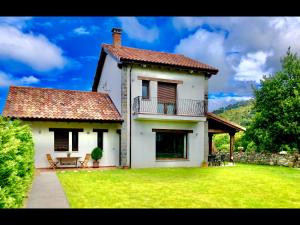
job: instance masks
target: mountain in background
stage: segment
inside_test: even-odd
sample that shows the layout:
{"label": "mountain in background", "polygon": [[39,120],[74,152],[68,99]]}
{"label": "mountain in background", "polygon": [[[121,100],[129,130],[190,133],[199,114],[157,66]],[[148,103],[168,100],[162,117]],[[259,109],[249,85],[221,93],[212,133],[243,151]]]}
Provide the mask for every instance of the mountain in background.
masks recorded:
{"label": "mountain in background", "polygon": [[252,111],[253,104],[253,100],[249,100],[247,101],[241,101],[234,104],[231,104],[227,106],[217,110],[213,111],[212,113],[216,114],[219,116],[236,123],[242,126],[247,127],[250,123],[253,116],[253,109]]}

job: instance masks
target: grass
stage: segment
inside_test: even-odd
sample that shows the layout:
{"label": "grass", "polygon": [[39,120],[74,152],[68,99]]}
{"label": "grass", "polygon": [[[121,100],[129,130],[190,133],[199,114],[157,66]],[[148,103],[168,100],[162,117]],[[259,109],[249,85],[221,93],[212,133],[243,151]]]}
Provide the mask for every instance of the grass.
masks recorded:
{"label": "grass", "polygon": [[187,208],[300,208],[300,169],[270,166],[239,164],[233,167],[186,168],[168,168],[134,169],[124,170],[120,169],[112,170],[77,171],[57,172],[59,178],[65,191],[71,207],[76,208]]}

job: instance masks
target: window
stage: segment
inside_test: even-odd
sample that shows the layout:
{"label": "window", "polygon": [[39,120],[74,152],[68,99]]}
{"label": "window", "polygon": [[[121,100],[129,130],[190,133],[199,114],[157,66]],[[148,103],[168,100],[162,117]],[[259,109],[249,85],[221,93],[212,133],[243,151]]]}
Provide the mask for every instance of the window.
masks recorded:
{"label": "window", "polygon": [[72,151],[77,151],[79,150],[78,145],[78,134],[79,132],[83,132],[83,129],[71,128],[49,128],[50,133],[51,132],[54,132],[54,150],[57,151],[69,151],[69,132],[72,132],[72,148],[71,146]]}
{"label": "window", "polygon": [[142,98],[145,99],[149,99],[150,96],[149,91],[149,81],[145,80],[142,80]]}
{"label": "window", "polygon": [[102,150],[103,148],[103,132],[97,132],[97,147],[101,148]]}
{"label": "window", "polygon": [[72,134],[72,151],[78,151],[78,132],[77,131],[73,131]]}
{"label": "window", "polygon": [[161,82],[158,82],[158,93],[157,91],[158,97],[158,102],[157,111],[158,113],[167,114],[176,114],[176,98],[177,84]]}
{"label": "window", "polygon": [[176,133],[176,131],[172,131],[174,132],[156,132],[156,158],[159,159],[187,159],[187,139],[188,135],[189,134],[180,132]]}
{"label": "window", "polygon": [[54,132],[54,145],[55,151],[68,151],[69,149],[69,132],[66,130],[58,130]]}

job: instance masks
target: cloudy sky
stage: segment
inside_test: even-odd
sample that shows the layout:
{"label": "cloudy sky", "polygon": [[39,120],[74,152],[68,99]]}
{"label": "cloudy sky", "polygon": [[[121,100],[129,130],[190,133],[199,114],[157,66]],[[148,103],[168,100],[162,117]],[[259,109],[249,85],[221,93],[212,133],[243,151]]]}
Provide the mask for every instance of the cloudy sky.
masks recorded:
{"label": "cloudy sky", "polygon": [[209,80],[209,110],[213,110],[237,101],[250,99],[252,95],[251,85],[257,85],[263,75],[270,75],[280,69],[280,58],[285,55],[289,45],[294,52],[300,53],[300,18],[293,17],[142,17],[7,17],[0,17],[0,111],[1,113],[7,96],[9,85],[15,85],[80,90],[91,90],[94,75],[100,51],[100,43],[111,43],[111,27],[119,27],[123,28],[122,44],[126,46],[183,54],[190,57],[218,68],[220,72]]}

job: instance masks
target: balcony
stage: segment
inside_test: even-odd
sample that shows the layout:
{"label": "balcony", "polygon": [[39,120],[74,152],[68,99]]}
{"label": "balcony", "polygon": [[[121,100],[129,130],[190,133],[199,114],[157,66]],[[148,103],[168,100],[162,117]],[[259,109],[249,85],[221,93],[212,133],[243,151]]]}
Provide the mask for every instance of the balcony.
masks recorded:
{"label": "balcony", "polygon": [[157,120],[190,121],[205,121],[205,117],[207,113],[207,101],[202,100],[182,99],[176,99],[178,100],[170,99],[162,99],[154,98],[144,99],[140,96],[134,98],[133,105],[133,110],[134,118],[142,120],[148,119]]}

